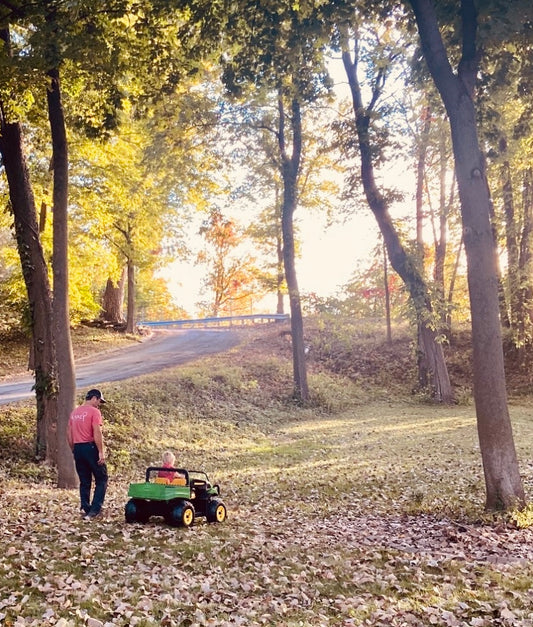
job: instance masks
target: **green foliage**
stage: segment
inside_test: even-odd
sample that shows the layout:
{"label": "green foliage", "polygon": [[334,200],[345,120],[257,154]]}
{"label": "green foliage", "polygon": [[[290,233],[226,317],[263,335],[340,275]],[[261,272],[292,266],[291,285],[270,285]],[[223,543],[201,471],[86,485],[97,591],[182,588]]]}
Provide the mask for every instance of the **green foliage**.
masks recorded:
{"label": "green foliage", "polygon": [[187,318],[188,316],[184,309],[177,305],[169,292],[167,283],[164,279],[155,277],[151,269],[141,270],[137,277],[136,294],[136,303],[138,315],[140,321],[158,320],[169,320]]}
{"label": "green foliage", "polygon": [[19,331],[23,329],[27,311],[26,291],[19,259],[16,251],[15,244],[9,225],[12,217],[6,213],[0,213],[0,336],[8,334],[12,331]]}
{"label": "green foliage", "polygon": [[[68,126],[71,161],[70,200],[70,301],[72,322],[98,314],[100,292],[108,277],[116,275],[125,258],[133,260],[138,268],[155,267],[169,259],[168,254],[156,254],[163,240],[176,238],[180,232],[175,210],[179,202],[177,191],[184,181],[177,165],[171,177],[167,170],[158,177],[160,169],[154,159],[146,160],[144,151],[150,142],[147,134],[140,140],[140,124],[135,129],[131,119],[140,120],[139,112],[147,113],[147,107],[139,104],[142,98],[152,97],[164,83],[175,86],[178,67],[180,78],[186,77],[185,65],[196,64],[175,39],[180,28],[187,30],[187,16],[174,7],[126,4],[120,1],[65,5],[27,5],[14,11],[0,9],[1,14],[13,32],[11,55],[0,55],[3,71],[0,89],[3,110],[10,119],[23,121],[30,155],[31,176],[37,203],[50,207],[49,134],[42,96],[46,93],[46,73],[51,69],[61,69],[63,104]],[[45,250],[51,250],[49,229],[42,234]],[[182,146],[181,163],[187,163],[187,148]],[[118,133],[119,121],[126,127]],[[84,142],[84,136],[92,139],[91,143]],[[107,144],[94,140],[109,139]],[[156,65],[165,71],[155,72]],[[11,315],[5,323],[11,326]]]}
{"label": "green foliage", "polygon": [[18,407],[12,407],[0,406],[0,475],[4,479],[31,479],[39,481],[46,481],[51,479],[52,473],[50,468],[45,467],[40,463],[36,461],[35,452],[35,410],[30,406]]}
{"label": "green foliage", "polygon": [[256,4],[245,2],[232,2],[229,7],[225,32],[229,44],[227,53],[223,57],[223,80],[230,93],[241,95],[249,89],[250,84],[261,85],[276,90],[282,85],[287,92],[294,91],[303,102],[312,102],[322,92],[329,89],[331,85],[324,63],[323,51],[327,42],[323,32],[324,21],[323,6],[311,3],[290,6],[284,3]]}
{"label": "green foliage", "polygon": [[26,291],[21,271],[16,270],[13,274],[6,279],[0,282],[0,336],[23,330],[26,322],[28,313],[27,304]]}

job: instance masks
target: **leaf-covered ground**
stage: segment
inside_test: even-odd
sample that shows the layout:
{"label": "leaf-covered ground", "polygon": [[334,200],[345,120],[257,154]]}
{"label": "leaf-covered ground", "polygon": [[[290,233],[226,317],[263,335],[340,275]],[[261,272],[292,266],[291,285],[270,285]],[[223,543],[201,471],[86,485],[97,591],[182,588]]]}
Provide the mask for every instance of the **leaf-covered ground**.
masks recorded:
{"label": "leaf-covered ground", "polygon": [[[7,626],[231,626],[319,627],[378,626],[533,626],[533,529],[519,529],[510,518],[485,515],[483,476],[472,405],[440,407],[386,394],[388,386],[377,369],[369,380],[328,375],[323,365],[310,363],[314,405],[304,410],[289,403],[290,371],[285,344],[277,336],[248,338],[251,343],[224,356],[105,388],[112,401],[104,410],[111,476],[104,517],[88,523],[79,518],[76,492],[53,489],[45,470],[32,464],[27,444],[31,408],[2,410],[0,417],[0,519],[0,624]],[[158,462],[161,452],[169,447],[176,451],[179,465],[205,470],[221,487],[229,518],[220,525],[199,521],[190,529],[170,528],[157,518],[145,525],[126,525],[123,513],[129,481],[142,481],[145,466]],[[510,408],[525,488],[529,496],[533,486],[531,405],[524,399]]]}
{"label": "leaf-covered ground", "polygon": [[[188,530],[171,528],[156,518],[146,525],[126,525],[122,511],[127,498],[127,481],[112,478],[104,518],[88,523],[78,518],[76,494],[39,485],[12,483],[3,488],[0,540],[4,552],[0,562],[0,618],[4,625],[143,625],[268,625],[285,626],[370,625],[374,626],[433,625],[462,626],[533,625],[533,532],[483,517],[478,455],[470,410],[376,404],[331,417],[292,419],[270,431],[220,424],[218,438],[205,443],[204,454],[189,452],[193,464],[201,462],[221,487],[230,514],[226,522],[217,526],[199,522]],[[531,438],[530,424],[524,412],[518,411],[519,434]],[[527,467],[529,486],[533,471]]]}

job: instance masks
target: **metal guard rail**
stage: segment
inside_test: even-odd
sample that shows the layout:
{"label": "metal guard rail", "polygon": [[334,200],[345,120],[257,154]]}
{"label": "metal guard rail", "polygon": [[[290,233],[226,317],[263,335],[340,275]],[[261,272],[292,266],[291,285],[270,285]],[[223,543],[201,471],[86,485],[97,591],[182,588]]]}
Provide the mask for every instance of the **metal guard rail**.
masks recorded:
{"label": "metal guard rail", "polygon": [[218,317],[195,319],[167,320],[163,321],[143,321],[138,323],[138,326],[145,327],[157,327],[176,326],[180,327],[189,326],[208,326],[212,325],[219,326],[230,326],[238,323],[243,324],[261,322],[282,322],[290,320],[290,314],[251,314],[247,315]]}

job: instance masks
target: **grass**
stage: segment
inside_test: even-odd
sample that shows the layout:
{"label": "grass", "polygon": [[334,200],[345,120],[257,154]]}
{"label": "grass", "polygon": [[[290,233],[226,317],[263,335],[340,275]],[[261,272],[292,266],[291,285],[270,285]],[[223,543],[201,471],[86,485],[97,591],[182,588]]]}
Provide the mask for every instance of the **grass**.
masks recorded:
{"label": "grass", "polygon": [[[2,525],[0,529],[0,625],[119,626],[334,626],[452,626],[533,625],[533,532],[517,528],[507,518],[487,516],[483,511],[484,485],[472,405],[445,407],[422,404],[412,397],[384,397],[380,381],[345,378],[324,368],[322,362],[310,363],[310,385],[315,394],[311,408],[296,408],[291,402],[289,355],[283,342],[265,330],[263,335],[230,352],[188,366],[105,387],[111,402],[104,409],[111,476],[104,518],[89,524],[77,519],[77,493],[54,489],[51,470],[35,465],[31,458],[32,417],[29,405],[0,409],[0,429]],[[219,484],[230,515],[223,525],[196,524],[188,530],[169,528],[156,519],[145,525],[125,525],[123,514],[129,482],[142,480],[145,466],[157,462],[166,447],[175,450],[179,464],[204,470]],[[524,397],[510,407],[524,482],[529,494],[533,483],[531,403]]]}

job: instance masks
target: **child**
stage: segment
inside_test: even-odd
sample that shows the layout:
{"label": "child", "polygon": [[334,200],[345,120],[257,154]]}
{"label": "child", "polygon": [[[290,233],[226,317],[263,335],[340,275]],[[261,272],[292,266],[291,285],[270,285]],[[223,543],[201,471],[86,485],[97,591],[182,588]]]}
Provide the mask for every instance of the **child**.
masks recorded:
{"label": "child", "polygon": [[[175,460],[175,455],[170,451],[166,451],[162,457],[162,468],[174,468]],[[175,477],[180,476],[179,473],[172,471],[168,470],[159,470],[158,473],[158,477],[166,478],[172,481]]]}

